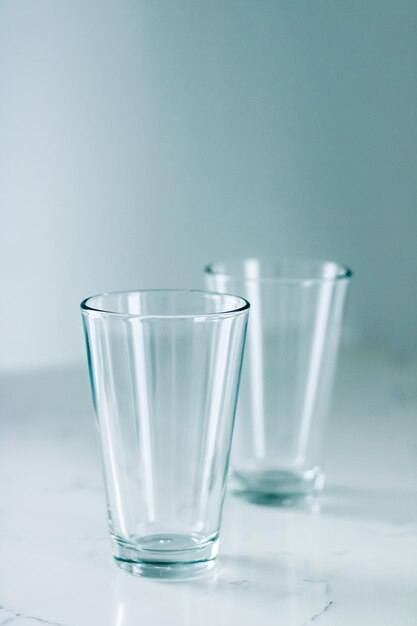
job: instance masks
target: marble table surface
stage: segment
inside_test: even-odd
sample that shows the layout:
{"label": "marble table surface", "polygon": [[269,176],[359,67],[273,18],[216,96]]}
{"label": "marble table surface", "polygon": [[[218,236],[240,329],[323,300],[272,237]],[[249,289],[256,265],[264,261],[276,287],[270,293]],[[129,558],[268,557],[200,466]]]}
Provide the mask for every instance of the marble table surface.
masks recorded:
{"label": "marble table surface", "polygon": [[229,490],[226,500],[219,559],[214,571],[198,580],[170,582],[135,578],[116,569],[110,555],[97,445],[86,371],[82,368],[58,368],[1,374],[0,379],[0,551],[0,624],[72,626],[161,626],[246,625],[417,626],[417,369],[415,365],[375,352],[344,353],[340,365],[326,445],[327,486],[319,500],[278,507],[249,504]]}

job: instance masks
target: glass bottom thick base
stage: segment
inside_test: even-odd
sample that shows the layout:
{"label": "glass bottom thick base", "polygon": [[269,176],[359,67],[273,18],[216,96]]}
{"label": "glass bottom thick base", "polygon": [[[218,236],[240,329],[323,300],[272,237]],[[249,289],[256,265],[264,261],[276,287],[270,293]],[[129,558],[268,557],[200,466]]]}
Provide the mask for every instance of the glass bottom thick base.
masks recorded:
{"label": "glass bottom thick base", "polygon": [[150,535],[142,536],[129,542],[117,536],[111,536],[114,559],[117,565],[123,570],[133,575],[157,578],[187,578],[199,576],[213,569],[218,550],[218,538],[214,537],[208,540],[196,534],[183,534],[161,533]]}
{"label": "glass bottom thick base", "polygon": [[322,470],[318,466],[304,472],[282,469],[268,469],[234,470],[233,475],[235,479],[235,483],[240,491],[246,492],[248,497],[255,496],[267,498],[284,499],[301,497],[319,492],[323,489],[325,476]]}

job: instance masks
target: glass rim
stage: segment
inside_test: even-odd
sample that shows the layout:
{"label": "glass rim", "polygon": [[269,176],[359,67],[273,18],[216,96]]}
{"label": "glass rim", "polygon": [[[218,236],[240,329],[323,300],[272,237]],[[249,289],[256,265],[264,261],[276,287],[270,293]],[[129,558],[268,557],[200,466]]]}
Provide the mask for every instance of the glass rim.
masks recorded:
{"label": "glass rim", "polygon": [[[334,261],[317,259],[305,257],[287,256],[281,257],[235,257],[209,263],[204,269],[204,273],[213,276],[224,277],[230,279],[239,280],[243,282],[281,284],[288,284],[305,285],[327,283],[332,283],[345,280],[349,280],[353,275],[352,268]],[[234,262],[245,262],[248,261],[257,261],[263,263],[271,263],[294,262],[309,264],[315,264],[323,267],[328,264],[335,266],[336,272],[334,276],[330,277],[281,277],[275,276],[246,277],[241,273],[218,269],[219,266],[227,268],[227,265]]]}
{"label": "glass rim", "polygon": [[[157,289],[134,289],[105,292],[100,293],[89,296],[81,301],[80,306],[82,313],[125,318],[148,319],[186,319],[205,318],[228,317],[240,314],[250,309],[250,302],[243,297],[239,295],[228,293],[223,293],[209,290],[156,288]],[[112,296],[135,294],[198,294],[208,296],[230,297],[236,299],[242,305],[230,309],[212,312],[190,313],[170,313],[166,314],[160,313],[134,313],[115,311],[94,307],[88,304],[90,300]]]}

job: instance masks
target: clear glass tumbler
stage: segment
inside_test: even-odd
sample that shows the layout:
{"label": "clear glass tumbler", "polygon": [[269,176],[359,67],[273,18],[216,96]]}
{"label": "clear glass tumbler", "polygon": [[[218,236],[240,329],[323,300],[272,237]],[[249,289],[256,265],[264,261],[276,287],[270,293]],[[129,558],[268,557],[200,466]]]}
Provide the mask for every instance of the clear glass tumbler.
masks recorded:
{"label": "clear glass tumbler", "polygon": [[113,556],[120,567],[134,574],[156,576],[172,576],[193,574],[209,568],[217,553],[219,533],[249,307],[249,303],[241,297],[198,291],[164,290],[145,290],[98,295],[86,299],[81,304],[94,402],[101,444]]}
{"label": "clear glass tumbler", "polygon": [[321,450],[326,414],[337,351],[345,293],[352,271],[333,262],[322,262],[299,259],[281,259],[274,260],[243,259],[214,263],[206,268],[206,282],[209,288],[221,292],[239,293],[252,304],[239,398],[231,460],[231,467],[238,484],[248,495],[288,497],[320,490],[325,482],[321,459]]}

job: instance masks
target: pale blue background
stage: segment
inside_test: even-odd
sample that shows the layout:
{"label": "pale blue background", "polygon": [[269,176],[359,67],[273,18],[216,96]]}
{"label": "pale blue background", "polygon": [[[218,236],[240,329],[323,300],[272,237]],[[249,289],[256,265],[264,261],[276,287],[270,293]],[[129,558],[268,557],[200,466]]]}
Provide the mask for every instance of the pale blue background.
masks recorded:
{"label": "pale blue background", "polygon": [[231,255],[296,254],[335,259],[352,265],[356,271],[348,316],[351,337],[403,355],[417,347],[417,169],[417,3],[413,0],[205,0],[66,0],[4,0],[0,1],[0,262],[1,288],[0,367],[5,368],[84,359],[78,303],[82,297],[100,291],[133,287],[202,286],[201,270],[207,261]]}

